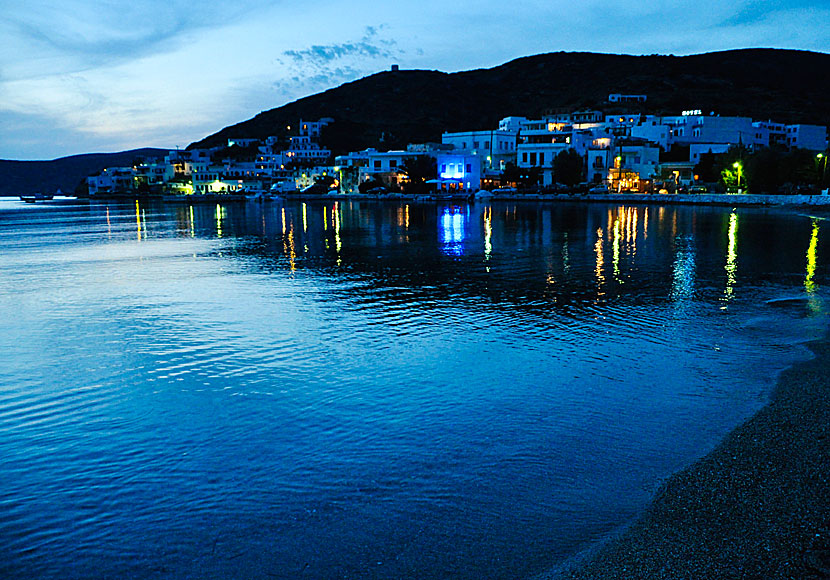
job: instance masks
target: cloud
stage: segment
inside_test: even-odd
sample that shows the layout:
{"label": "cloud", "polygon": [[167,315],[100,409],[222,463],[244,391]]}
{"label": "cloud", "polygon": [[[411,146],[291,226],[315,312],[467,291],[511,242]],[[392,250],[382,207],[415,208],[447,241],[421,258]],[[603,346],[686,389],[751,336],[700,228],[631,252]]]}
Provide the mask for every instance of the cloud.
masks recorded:
{"label": "cloud", "polygon": [[286,77],[272,85],[282,98],[290,100],[327,89],[337,85],[357,79],[379,69],[377,61],[399,58],[405,55],[405,51],[399,48],[395,40],[384,38],[385,25],[366,26],[363,36],[358,40],[322,45],[313,45],[307,48],[282,51],[283,58],[276,61],[288,71]]}
{"label": "cloud", "polygon": [[240,0],[234,3],[204,3],[195,8],[187,0],[145,0],[138,2],[123,0],[30,0],[25,3],[5,7],[0,32],[7,38],[10,49],[0,56],[0,64],[14,71],[14,78],[35,78],[53,73],[79,72],[106,65],[113,65],[154,54],[175,50],[192,34],[206,29],[227,26],[255,13],[258,8],[269,5],[268,0]]}
{"label": "cloud", "polygon": [[367,26],[364,35],[359,41],[347,42],[338,44],[320,45],[313,45],[307,49],[283,51],[283,55],[287,57],[296,65],[307,67],[325,67],[338,60],[349,58],[378,59],[383,58],[391,58],[403,53],[397,48],[394,40],[380,38],[380,32],[385,26]]}
{"label": "cloud", "polygon": [[804,10],[809,10],[817,7],[813,0],[789,0],[785,3],[775,0],[749,0],[742,3],[744,4],[729,17],[723,20],[720,25],[726,27],[740,26],[761,23],[778,15]]}

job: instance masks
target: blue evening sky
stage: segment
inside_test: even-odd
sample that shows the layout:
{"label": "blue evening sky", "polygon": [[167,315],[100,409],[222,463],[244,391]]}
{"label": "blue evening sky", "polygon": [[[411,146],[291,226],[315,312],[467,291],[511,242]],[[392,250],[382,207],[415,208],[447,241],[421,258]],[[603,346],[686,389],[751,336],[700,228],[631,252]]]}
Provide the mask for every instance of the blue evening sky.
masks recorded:
{"label": "blue evening sky", "polygon": [[638,54],[687,54],[746,47],[794,48],[826,52],[830,46],[830,2],[811,0],[672,0],[654,3],[630,0],[437,1],[304,0],[299,2],[252,0],[186,2],[181,0],[0,0],[0,159],[46,159],[78,153],[116,151],[145,146],[181,148],[223,127],[299,98],[399,64],[403,68],[437,69],[449,72],[497,65],[517,57],[562,50]]}

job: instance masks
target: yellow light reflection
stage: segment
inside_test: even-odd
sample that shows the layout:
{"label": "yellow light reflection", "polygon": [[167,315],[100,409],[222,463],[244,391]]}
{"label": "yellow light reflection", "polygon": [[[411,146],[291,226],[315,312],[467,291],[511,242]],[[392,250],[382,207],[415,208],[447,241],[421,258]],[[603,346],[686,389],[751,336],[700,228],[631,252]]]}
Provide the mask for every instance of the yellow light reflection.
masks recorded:
{"label": "yellow light reflection", "polygon": [[644,240],[647,240],[648,234],[648,219],[649,217],[648,212],[648,208],[646,208],[644,214]]}
{"label": "yellow light reflection", "polygon": [[[287,235],[284,235],[283,242],[284,246],[284,250],[289,259],[289,266],[292,276],[296,269],[296,249],[295,245],[293,223],[291,223],[287,230]],[[284,233],[286,230],[285,221],[283,221],[283,225]],[[286,214],[283,208],[283,216]]]}
{"label": "yellow light reflection", "polygon": [[340,261],[339,255],[342,249],[342,243],[340,233],[340,219],[339,204],[335,202],[332,212],[333,224],[335,232],[335,243],[336,251],[338,255],[338,259],[337,264],[339,266],[341,262]]}
{"label": "yellow light reflection", "polygon": [[613,226],[613,270],[615,279],[619,281],[620,271],[620,248],[621,240],[620,221],[615,219]]}
{"label": "yellow light reflection", "polygon": [[637,209],[633,209],[632,224],[631,247],[631,255],[636,257],[637,243],[637,239],[639,219],[639,214]]}
{"label": "yellow light reflection", "polygon": [[595,243],[596,263],[596,267],[595,272],[599,286],[601,287],[605,280],[604,276],[602,272],[604,264],[603,247],[603,237],[604,233],[601,227],[597,231],[597,242]]}
{"label": "yellow light reflection", "polygon": [[302,205],[302,212],[303,228],[303,232],[306,233],[307,231],[307,207],[305,202],[303,202]]}
{"label": "yellow light reflection", "polygon": [[736,283],[737,267],[737,261],[738,257],[737,250],[737,237],[739,221],[737,213],[733,212],[730,216],[730,223],[728,233],[728,244],[726,265],[725,267],[727,278],[725,293],[725,300],[728,301],[732,299],[734,295],[734,287]]}
{"label": "yellow light reflection", "polygon": [[137,234],[138,242],[142,240],[141,212],[139,202],[140,201],[136,200],[136,212],[137,230]]}
{"label": "yellow light reflection", "polygon": [[286,216],[285,207],[281,208],[281,219],[283,236],[285,236],[287,232],[286,221]]}
{"label": "yellow light reflection", "polygon": [[106,217],[108,228],[108,237],[111,238],[111,227],[110,216],[109,207],[107,207],[106,210]]}
{"label": "yellow light reflection", "polygon": [[410,207],[407,203],[407,205],[405,205],[405,226],[407,230],[409,229],[410,225]]}
{"label": "yellow light reflection", "polygon": [[223,209],[221,205],[217,204],[215,211],[215,216],[217,236],[219,238],[223,238],[223,224],[224,214]]}
{"label": "yellow light reflection", "polygon": [[190,234],[191,238],[195,238],[195,227],[194,210],[192,205],[190,206],[189,207],[189,216]]}
{"label": "yellow light reflection", "polygon": [[805,283],[805,288],[808,293],[816,293],[818,286],[814,279],[816,270],[819,227],[819,221],[813,218],[812,223],[812,232],[809,246],[807,252],[807,263]]}
{"label": "yellow light reflection", "polygon": [[324,219],[324,231],[328,231],[328,210],[326,206],[323,207]]}

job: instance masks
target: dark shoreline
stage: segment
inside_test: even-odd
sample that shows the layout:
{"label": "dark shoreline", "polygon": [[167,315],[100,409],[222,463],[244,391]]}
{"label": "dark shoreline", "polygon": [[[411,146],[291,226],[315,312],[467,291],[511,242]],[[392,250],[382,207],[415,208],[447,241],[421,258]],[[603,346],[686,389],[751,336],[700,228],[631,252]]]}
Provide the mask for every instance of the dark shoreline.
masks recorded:
{"label": "dark shoreline", "polygon": [[830,336],[809,344],[816,358],[789,368],[781,374],[770,403],[734,431],[711,453],[668,479],[640,519],[572,569],[544,574],[538,578],[583,580],[596,579],[830,579]]}

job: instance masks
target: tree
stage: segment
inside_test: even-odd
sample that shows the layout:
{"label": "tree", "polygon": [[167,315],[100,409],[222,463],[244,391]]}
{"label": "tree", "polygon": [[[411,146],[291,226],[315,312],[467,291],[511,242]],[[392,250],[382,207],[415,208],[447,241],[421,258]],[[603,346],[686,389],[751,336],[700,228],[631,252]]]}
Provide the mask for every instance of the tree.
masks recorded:
{"label": "tree", "polygon": [[514,184],[519,188],[528,188],[538,184],[542,175],[542,167],[521,168],[512,163],[507,163],[501,175],[500,181],[503,186],[509,186]]}
{"label": "tree", "polygon": [[723,155],[710,152],[700,154],[699,162],[694,169],[695,175],[699,176],[699,180],[705,183],[714,183],[720,181],[721,173],[723,166],[721,159]]}
{"label": "tree", "polygon": [[328,175],[317,175],[314,179],[314,185],[320,186],[326,190],[329,190],[335,182],[335,177]]}
{"label": "tree", "polygon": [[518,185],[521,179],[522,175],[521,171],[514,163],[508,162],[505,166],[501,173],[500,182],[502,186]]}
{"label": "tree", "polygon": [[555,181],[572,187],[573,186],[583,181],[584,169],[584,162],[582,157],[572,147],[561,152],[553,159],[552,163]]}
{"label": "tree", "polygon": [[74,190],[74,195],[79,198],[89,197],[89,184],[87,178],[82,178],[76,186]]}
{"label": "tree", "polygon": [[437,178],[437,166],[435,158],[428,156],[412,156],[404,159],[402,163],[398,168],[398,173],[407,177],[407,181],[404,185],[404,189],[407,193],[418,194],[422,194],[428,192],[430,188],[426,181]]}

